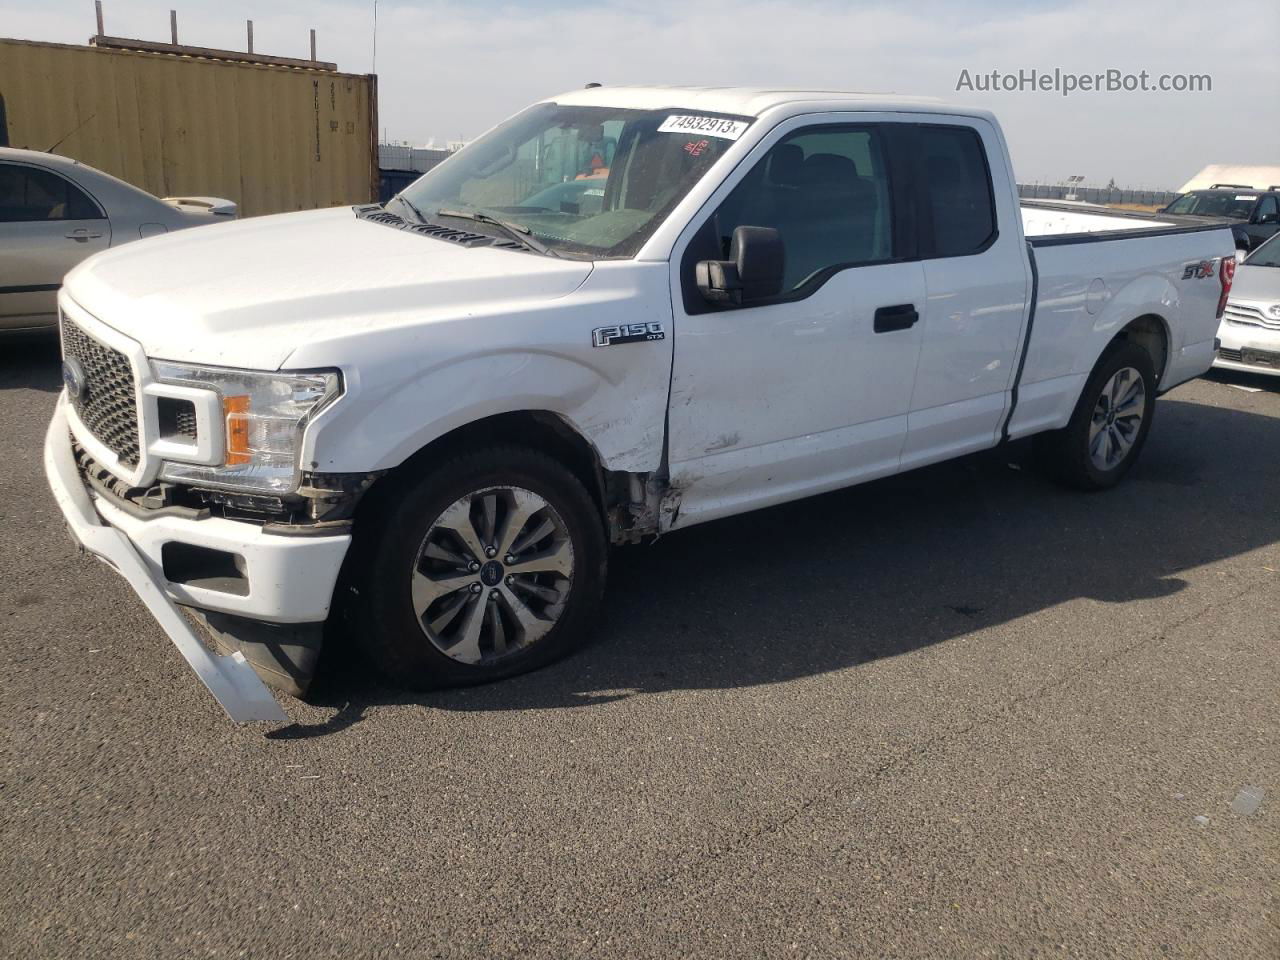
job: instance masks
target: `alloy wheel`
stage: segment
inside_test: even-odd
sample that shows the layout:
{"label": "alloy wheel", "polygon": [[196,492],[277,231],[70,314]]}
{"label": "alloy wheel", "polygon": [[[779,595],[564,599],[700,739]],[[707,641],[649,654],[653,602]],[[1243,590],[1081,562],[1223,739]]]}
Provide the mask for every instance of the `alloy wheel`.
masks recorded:
{"label": "alloy wheel", "polygon": [[1106,382],[1094,407],[1089,430],[1088,448],[1091,461],[1097,469],[1105,471],[1113,469],[1123,461],[1132,449],[1140,432],[1146,406],[1146,389],[1145,382],[1139,371],[1131,367],[1122,367]]}
{"label": "alloy wheel", "polygon": [[573,584],[574,550],[564,520],[545,498],[522,487],[498,486],[478,490],[457,499],[434,520],[419,549],[411,576],[412,608],[427,639],[445,655],[465,664],[487,664],[524,650],[549,633],[564,610]]}

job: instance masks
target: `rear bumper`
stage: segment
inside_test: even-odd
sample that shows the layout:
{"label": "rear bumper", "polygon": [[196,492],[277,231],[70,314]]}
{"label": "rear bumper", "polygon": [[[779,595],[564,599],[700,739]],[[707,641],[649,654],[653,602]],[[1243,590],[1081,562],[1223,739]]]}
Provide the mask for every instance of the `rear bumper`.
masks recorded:
{"label": "rear bumper", "polygon": [[[287,718],[241,652],[219,657],[210,651],[177,605],[181,604],[251,620],[279,624],[319,623],[327,618],[338,573],[350,542],[349,535],[317,537],[284,537],[265,534],[259,526],[220,518],[192,519],[169,516],[139,518],[95,495],[82,481],[72,453],[64,396],[60,398],[45,438],[44,463],[50,487],[72,534],[84,549],[105,561],[125,578],[205,685],[235,722],[262,721],[282,722]],[[239,577],[228,583],[217,580],[174,582],[166,575],[165,547],[174,544],[235,555]]]}

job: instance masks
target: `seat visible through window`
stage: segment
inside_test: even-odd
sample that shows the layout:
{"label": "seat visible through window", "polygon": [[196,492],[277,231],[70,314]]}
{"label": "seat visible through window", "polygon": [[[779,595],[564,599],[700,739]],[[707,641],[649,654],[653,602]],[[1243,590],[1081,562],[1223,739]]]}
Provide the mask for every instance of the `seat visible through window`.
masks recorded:
{"label": "seat visible through window", "polygon": [[828,269],[888,259],[891,249],[888,177],[875,128],[819,128],[799,131],[775,145],[726,200],[717,215],[723,253],[726,257],[734,228],[740,225],[770,226],[780,231],[785,250],[784,290],[795,290]]}

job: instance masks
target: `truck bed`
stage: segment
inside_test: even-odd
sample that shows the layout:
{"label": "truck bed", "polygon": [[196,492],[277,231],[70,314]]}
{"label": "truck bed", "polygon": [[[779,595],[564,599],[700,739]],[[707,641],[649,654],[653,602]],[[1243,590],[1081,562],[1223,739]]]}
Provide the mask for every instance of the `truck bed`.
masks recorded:
{"label": "truck bed", "polygon": [[[1155,358],[1161,392],[1205,371],[1212,362],[1220,285],[1218,262],[1231,247],[1230,228],[1224,223],[1112,210],[1091,205],[1057,202],[1022,202],[1021,208],[1034,282],[1025,346],[1006,436],[1013,438],[1064,426],[1094,362],[1119,329],[1139,317]],[[1189,265],[1212,264],[1211,272],[1188,271]]]}
{"label": "truck bed", "polygon": [[1067,201],[1046,201],[1024,200],[1020,202],[1025,237],[1034,248],[1071,243],[1218,230],[1223,229],[1224,223],[1207,222],[1202,218],[1191,218],[1136,211],[1124,211],[1097,205]]}

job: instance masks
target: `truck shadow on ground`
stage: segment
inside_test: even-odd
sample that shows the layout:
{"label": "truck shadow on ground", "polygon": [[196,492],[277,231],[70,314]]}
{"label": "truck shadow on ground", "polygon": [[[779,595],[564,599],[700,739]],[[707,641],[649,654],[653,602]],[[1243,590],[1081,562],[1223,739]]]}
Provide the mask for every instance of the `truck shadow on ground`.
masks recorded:
{"label": "truck shadow on ground", "polygon": [[[1180,572],[1280,541],[1280,510],[1275,507],[1280,465],[1280,419],[1183,400],[1163,399],[1150,442],[1127,482],[1110,492],[1085,494],[1058,488],[1031,469],[1025,446],[1002,450],[672,534],[653,544],[614,551],[603,621],[586,649],[537,673],[483,687],[417,694],[383,688],[349,650],[335,649],[309,700],[336,711],[324,724],[288,726],[271,734],[279,739],[321,736],[345,729],[380,704],[416,704],[450,712],[580,708],[633,696],[687,689],[710,690],[780,683],[904,654],[1085,597],[1108,605],[1168,596],[1185,588]],[[1042,642],[1071,643],[1070,635],[1045,631]]]}
{"label": "truck shadow on ground", "polygon": [[[1024,444],[676,533],[652,544],[613,551],[604,615],[592,641],[578,653],[537,673],[487,686],[431,693],[406,693],[381,685],[343,637],[327,651],[310,702],[334,711],[324,723],[287,725],[267,735],[284,740],[329,735],[357,723],[379,705],[410,704],[454,712],[578,708],[656,692],[727,689],[781,683],[904,654],[1086,597],[1108,605],[1168,596],[1185,588],[1181,572],[1280,541],[1276,492],[1280,469],[1280,418],[1183,399],[1185,388],[1162,400],[1149,444],[1126,483],[1108,493],[1083,494],[1058,488],[1033,470]],[[57,338],[51,335],[9,341],[3,348],[0,389],[31,389],[51,394],[60,389]],[[1214,370],[1208,380],[1280,394],[1280,378]],[[1070,636],[1045,630],[1036,642],[1071,642]]]}

